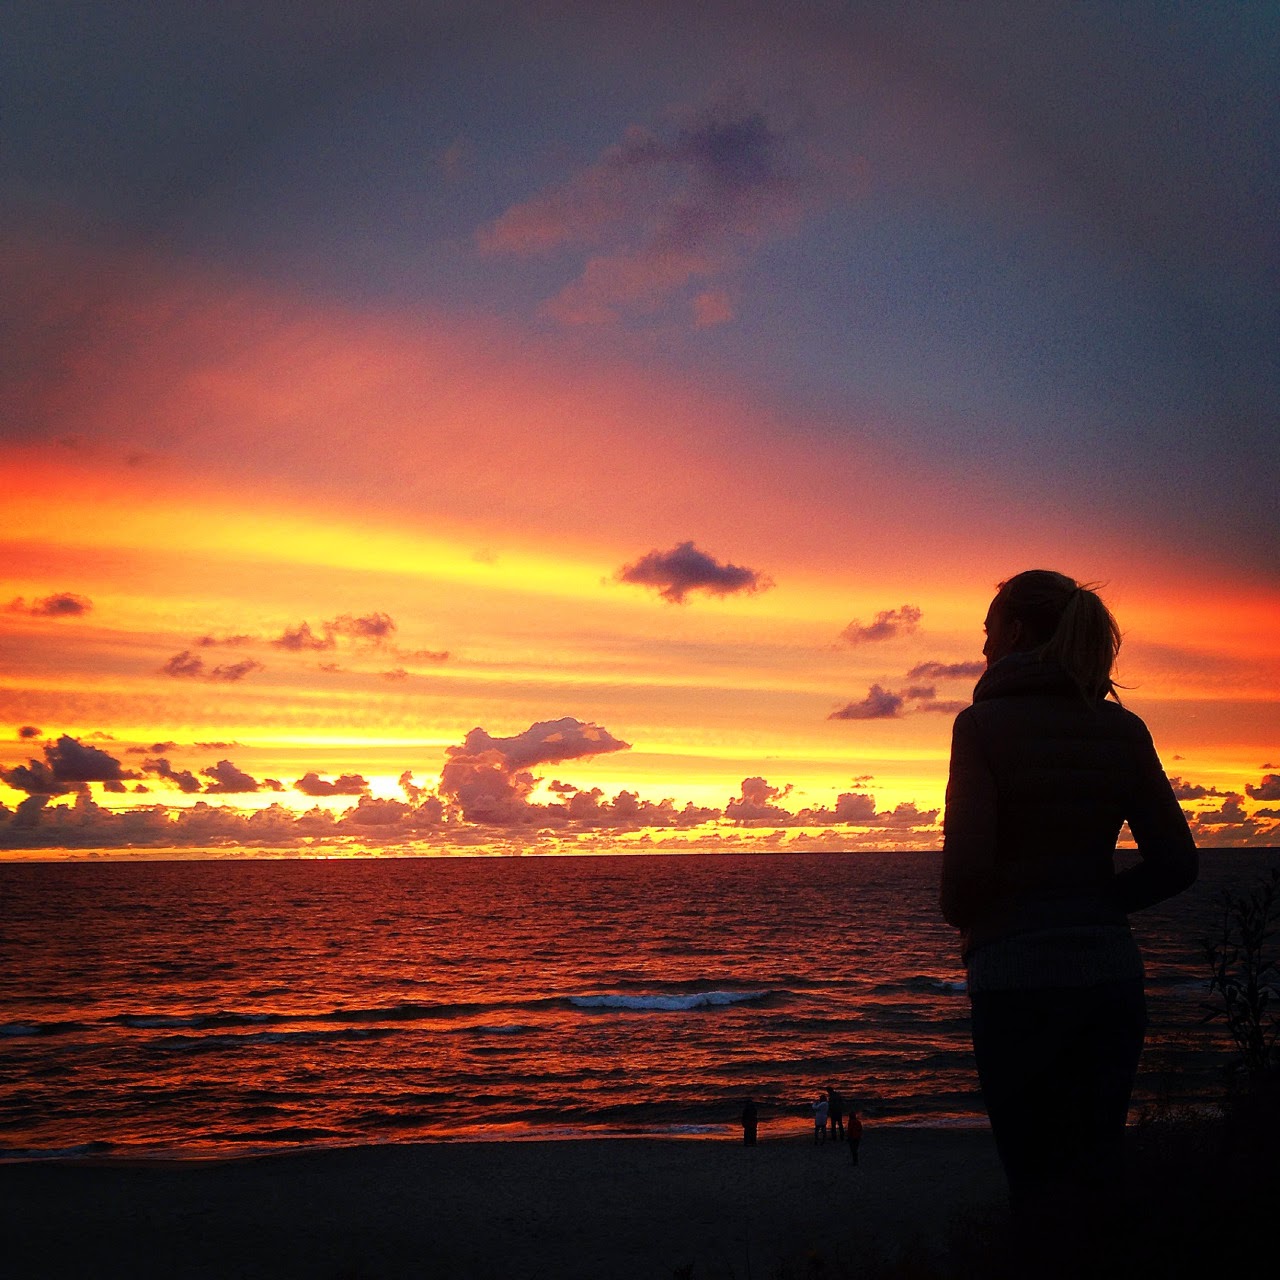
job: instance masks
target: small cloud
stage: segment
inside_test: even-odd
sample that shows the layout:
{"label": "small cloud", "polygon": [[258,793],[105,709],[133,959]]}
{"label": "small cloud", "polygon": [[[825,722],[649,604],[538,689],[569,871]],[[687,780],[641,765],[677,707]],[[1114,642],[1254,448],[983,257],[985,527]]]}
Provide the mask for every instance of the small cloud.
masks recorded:
{"label": "small cloud", "polygon": [[1217,788],[1207,787],[1187,781],[1178,776],[1170,776],[1169,780],[1175,796],[1180,801],[1189,801],[1203,799],[1209,797],[1219,797],[1230,794],[1219,791]]}
{"label": "small cloud", "polygon": [[24,725],[19,727],[17,733],[18,739],[26,739],[37,738],[41,736],[41,731],[38,727],[30,725]]}
{"label": "small cloud", "polygon": [[903,828],[912,829],[931,826],[936,823],[939,813],[939,809],[921,810],[911,801],[897,804],[892,811],[881,812],[876,815],[876,825],[882,828]]}
{"label": "small cloud", "polygon": [[368,794],[369,784],[361,774],[343,774],[331,782],[321,778],[313,770],[294,782],[294,789],[310,796],[341,795],[352,796],[360,796]]}
{"label": "small cloud", "polygon": [[95,747],[85,745],[68,735],[62,735],[55,744],[45,747],[45,756],[59,780],[74,782],[117,781],[135,776],[123,770],[119,761],[107,753]]}
{"label": "small cloud", "polygon": [[406,770],[398,777],[398,784],[411,804],[418,805],[428,793],[427,788],[414,784],[412,770]]}
{"label": "small cloud", "polygon": [[478,726],[469,733],[461,746],[450,747],[440,775],[439,794],[469,821],[508,826],[544,821],[551,816],[546,808],[529,801],[538,781],[529,768],[626,749],[630,746],[598,725],[566,717],[556,721],[540,721],[516,736],[494,737]]}
{"label": "small cloud", "polygon": [[397,630],[397,624],[388,614],[381,612],[374,612],[366,615],[356,616],[345,614],[335,618],[324,624],[327,631],[361,641],[381,643]]}
{"label": "small cloud", "polygon": [[315,635],[308,622],[304,621],[295,628],[286,627],[280,636],[270,641],[273,646],[294,652],[309,650],[325,650],[335,648],[336,641],[332,632],[326,630],[322,635]]}
{"label": "small cloud", "polygon": [[922,611],[916,606],[904,604],[900,609],[880,611],[869,625],[855,619],[840,633],[840,638],[852,644],[885,640],[915,631],[922,617]]}
{"label": "small cloud", "polygon": [[195,678],[200,676],[204,669],[204,662],[202,658],[188,650],[183,650],[166,661],[161,669],[162,673],[174,677],[184,677]]}
{"label": "small cloud", "polygon": [[864,699],[859,702],[851,702],[830,714],[827,719],[838,720],[867,720],[895,718],[901,715],[904,701],[903,696],[885,689],[880,684],[873,684]]}
{"label": "small cloud", "polygon": [[184,793],[191,794],[201,791],[201,783],[190,770],[174,770],[166,757],[145,760],[143,764],[144,771],[152,773],[173,783]]}
{"label": "small cloud", "polygon": [[246,659],[234,664],[216,666],[209,671],[207,678],[212,681],[225,682],[237,682],[252,672],[264,669],[263,664],[255,660]]}
{"label": "small cloud", "polygon": [[917,664],[908,673],[907,679],[979,678],[986,670],[986,661],[978,660],[969,662],[947,663],[928,661]]}
{"label": "small cloud", "polygon": [[119,782],[136,778],[136,774],[123,768],[119,760],[98,748],[86,745],[65,733],[54,742],[44,745],[44,760],[29,759],[27,764],[7,769],[0,768],[0,778],[15,789],[24,791],[31,795],[58,795],[81,789],[90,782]]}
{"label": "small cloud", "polygon": [[410,673],[404,667],[398,667],[393,669],[380,672],[381,678],[392,681],[402,681],[410,677]]}
{"label": "small cloud", "polygon": [[1218,827],[1248,822],[1248,816],[1242,805],[1242,797],[1237,793],[1225,793],[1221,807],[1217,810],[1202,812],[1195,815],[1195,822],[1202,827]]}
{"label": "small cloud", "polygon": [[195,643],[201,647],[211,647],[220,646],[235,647],[254,642],[256,638],[246,634],[236,634],[221,636],[207,634],[198,638]]}
{"label": "small cloud", "polygon": [[448,755],[453,759],[474,758],[492,753],[500,757],[505,768],[513,770],[629,749],[630,744],[622,741],[597,724],[582,722],[572,717],[565,717],[558,720],[538,722],[519,734],[508,737],[493,737],[478,726],[468,734],[462,746],[448,748]]}
{"label": "small cloud", "polygon": [[873,823],[876,817],[876,808],[874,798],[867,793],[854,792],[839,794],[832,816],[834,822],[852,825],[865,825]]}
{"label": "small cloud", "polygon": [[786,797],[792,790],[791,783],[781,787],[771,785],[762,777],[756,776],[743,779],[740,788],[740,795],[727,801],[724,814],[727,819],[742,823],[764,823],[770,825],[781,825],[791,823],[794,815],[776,803]]}
{"label": "small cloud", "polygon": [[226,758],[200,771],[203,775],[211,780],[204,790],[209,794],[240,794],[257,792],[262,785],[250,775],[242,771]]}
{"label": "small cloud", "polygon": [[926,686],[909,686],[900,692],[905,703],[913,703],[906,710],[911,713],[936,713],[955,714],[971,704],[966,700],[939,700],[936,695],[936,688],[931,685]]}
{"label": "small cloud", "polygon": [[1280,775],[1274,774],[1265,774],[1258,785],[1246,784],[1245,789],[1247,795],[1255,800],[1268,801],[1275,801],[1280,800]]}
{"label": "small cloud", "polygon": [[305,619],[295,627],[286,627],[280,635],[270,641],[273,646],[294,652],[334,650],[340,638],[357,644],[382,645],[397,629],[397,624],[389,614],[378,610],[364,615],[344,614],[322,622],[317,633]]}
{"label": "small cloud", "polygon": [[8,768],[0,767],[0,779],[15,790],[26,792],[29,797],[42,796],[62,795],[76,788],[72,785],[61,781],[55,777],[52,769],[43,761],[31,759],[24,765],[19,765]]}
{"label": "small cloud", "polygon": [[617,144],[576,175],[512,207],[476,235],[481,251],[528,256],[566,251],[580,260],[581,272],[544,305],[545,313],[565,324],[608,323],[626,316],[646,316],[693,295],[695,320],[700,324],[722,323],[730,311],[724,283],[767,241],[793,233],[807,213],[835,196],[830,168],[797,133],[776,129],[761,111],[729,105],[670,119],[657,129],[632,125]]}
{"label": "small cloud", "polygon": [[93,606],[89,598],[69,592],[60,592],[27,603],[22,596],[14,598],[7,607],[9,612],[20,613],[35,617],[64,617],[81,616],[89,612]]}
{"label": "small cloud", "polygon": [[236,682],[255,671],[264,669],[263,664],[253,659],[246,659],[236,663],[207,668],[203,658],[189,650],[184,650],[169,659],[161,669],[162,673],[177,678],[203,679],[215,682]]}
{"label": "small cloud", "polygon": [[713,557],[695,547],[693,541],[684,541],[667,552],[651,551],[639,560],[620,569],[616,576],[619,581],[657,589],[660,597],[671,603],[684,603],[689,593],[700,590],[718,596],[743,592],[751,594],[774,585],[770,579],[751,569],[718,561]]}

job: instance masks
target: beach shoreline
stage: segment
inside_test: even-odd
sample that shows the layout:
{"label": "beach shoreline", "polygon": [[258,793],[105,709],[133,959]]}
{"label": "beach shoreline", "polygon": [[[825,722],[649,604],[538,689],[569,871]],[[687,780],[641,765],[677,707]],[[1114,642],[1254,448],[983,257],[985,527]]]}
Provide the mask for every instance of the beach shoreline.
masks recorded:
{"label": "beach shoreline", "polygon": [[625,1137],[375,1145],[228,1157],[161,1159],[97,1158],[9,1163],[0,1167],[0,1202],[9,1273],[19,1277],[107,1276],[438,1277],[442,1280],[508,1280],[773,1275],[815,1255],[843,1267],[902,1255],[937,1256],[956,1221],[1001,1216],[1004,1186],[989,1129],[868,1126],[855,1168],[845,1143],[814,1144],[809,1134],[764,1134],[753,1149],[732,1138]]}

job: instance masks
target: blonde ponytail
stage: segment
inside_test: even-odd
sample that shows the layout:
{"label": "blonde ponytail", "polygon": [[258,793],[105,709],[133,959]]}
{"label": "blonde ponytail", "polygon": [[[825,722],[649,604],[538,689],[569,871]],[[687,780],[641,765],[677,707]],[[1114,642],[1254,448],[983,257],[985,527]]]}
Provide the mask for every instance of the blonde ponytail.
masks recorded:
{"label": "blonde ponytail", "polygon": [[1022,625],[1031,649],[1060,666],[1088,700],[1099,700],[1109,696],[1119,701],[1113,674],[1122,634],[1114,617],[1098,595],[1094,586],[1079,584],[1067,576],[1048,570],[1031,570],[1000,583],[995,606]]}

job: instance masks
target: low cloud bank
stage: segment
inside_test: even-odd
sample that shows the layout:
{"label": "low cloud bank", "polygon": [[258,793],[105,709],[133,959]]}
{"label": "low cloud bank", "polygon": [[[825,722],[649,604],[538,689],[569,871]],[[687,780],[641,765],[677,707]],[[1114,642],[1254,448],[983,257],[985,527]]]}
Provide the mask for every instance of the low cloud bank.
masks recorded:
{"label": "low cloud bank", "polygon": [[[354,772],[328,777],[309,769],[291,785],[294,792],[319,799],[354,798],[355,804],[341,811],[319,804],[301,813],[277,801],[249,812],[236,807],[235,798],[286,791],[279,779],[256,777],[225,757],[198,769],[175,766],[169,755],[145,755],[140,770],[130,770],[109,752],[66,734],[44,744],[42,757],[0,769],[0,780],[27,796],[12,808],[0,804],[0,849],[161,847],[172,848],[299,847],[322,839],[458,851],[471,847],[558,848],[612,835],[646,842],[664,832],[707,848],[937,848],[941,841],[940,810],[907,801],[881,809],[861,776],[831,804],[800,803],[793,785],[751,775],[720,807],[649,799],[625,786],[612,793],[537,771],[627,750],[629,745],[598,724],[565,717],[536,723],[519,733],[501,737],[478,726],[449,749],[434,785],[415,782],[412,769],[399,774],[400,797],[373,796],[369,778]],[[1197,840],[1205,845],[1268,845],[1280,839],[1280,809],[1262,806],[1280,797],[1280,775],[1265,773],[1242,794],[1172,779]],[[93,786],[105,796],[154,790],[217,798],[182,804],[149,801],[115,809],[97,801]]]}

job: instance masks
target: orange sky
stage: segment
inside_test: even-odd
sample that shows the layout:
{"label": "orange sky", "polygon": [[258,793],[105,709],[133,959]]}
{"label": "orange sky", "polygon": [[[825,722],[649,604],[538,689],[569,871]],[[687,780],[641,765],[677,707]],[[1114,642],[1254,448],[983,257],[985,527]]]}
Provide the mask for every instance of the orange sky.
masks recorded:
{"label": "orange sky", "polygon": [[215,44],[177,20],[156,46],[122,16],[115,44],[86,40],[61,78],[31,79],[63,37],[37,21],[8,53],[0,97],[11,144],[0,194],[7,357],[0,394],[0,857],[102,848],[484,850],[937,846],[951,718],[972,692],[993,585],[1020,569],[1046,566],[1101,585],[1125,632],[1120,673],[1205,844],[1276,843],[1280,811],[1280,587],[1274,571],[1272,201],[1256,153],[1267,128],[1247,24],[1184,13],[1185,30],[1131,21],[1122,43],[1046,10],[1009,25],[984,5],[919,25],[806,6],[803,23],[771,10],[690,14],[680,38],[567,3],[554,23],[521,6],[507,26],[457,16],[444,75],[432,18],[381,10],[362,33],[237,13]]}
{"label": "orange sky", "polygon": [[[122,791],[86,784],[104,810],[209,804],[247,812],[271,805],[345,813],[360,795],[304,795],[297,779],[359,775],[358,791],[412,808],[404,785],[435,791],[447,755],[476,726],[501,739],[565,717],[601,727],[629,748],[538,763],[518,815],[409,833],[434,848],[621,846],[642,836],[754,848],[765,838],[843,846],[936,845],[952,712],[967,700],[974,674],[911,677],[920,663],[974,664],[993,582],[1025,564],[1048,564],[1102,582],[1126,632],[1122,671],[1131,705],[1149,720],[1170,772],[1207,792],[1188,804],[1208,841],[1264,840],[1276,829],[1263,775],[1275,765],[1278,598],[1248,581],[1200,574],[1176,550],[1139,557],[1110,530],[1048,532],[1006,499],[996,521],[958,480],[907,460],[875,465],[819,438],[778,443],[769,409],[632,370],[494,356],[509,347],[465,331],[440,341],[422,321],[309,311],[237,295],[187,297],[157,344],[150,304],[111,322],[112,355],[93,376],[104,392],[51,408],[69,435],[38,447],[10,446],[4,466],[4,715],[15,735],[2,763],[15,767],[64,734],[109,753],[129,775]],[[756,588],[718,596],[695,590],[680,604],[617,577],[624,565],[683,541],[759,575]],[[529,807],[563,801],[553,783],[707,811],[687,828],[617,814],[576,825]],[[876,687],[893,692],[926,685],[934,691],[878,718],[829,719]],[[274,778],[284,790],[213,791],[206,770],[225,758],[257,785]],[[829,820],[842,793],[872,796],[874,817],[863,825]],[[724,814],[748,778],[761,805],[737,823]],[[841,633],[888,613],[887,636],[852,644]],[[376,636],[324,624],[380,616],[395,624]],[[145,761],[161,758],[200,782],[187,793]],[[86,602],[81,612],[53,613],[42,603],[68,593]],[[238,347],[227,331],[252,319],[253,347]],[[446,398],[431,396],[442,362],[452,370]],[[407,839],[403,821],[363,836]],[[25,794],[11,785],[0,796],[13,809]],[[856,489],[857,502],[833,501],[842,485]]]}

